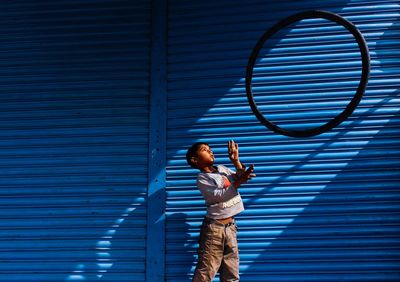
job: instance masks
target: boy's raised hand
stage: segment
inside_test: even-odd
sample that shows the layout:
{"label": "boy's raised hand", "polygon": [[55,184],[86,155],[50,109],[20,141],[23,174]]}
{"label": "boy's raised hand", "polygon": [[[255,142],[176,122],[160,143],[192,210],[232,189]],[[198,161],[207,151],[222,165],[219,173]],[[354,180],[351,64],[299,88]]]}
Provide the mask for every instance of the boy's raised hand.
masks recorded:
{"label": "boy's raised hand", "polygon": [[234,140],[229,140],[228,143],[228,149],[229,159],[234,163],[239,161],[239,148],[238,144],[233,141]]}

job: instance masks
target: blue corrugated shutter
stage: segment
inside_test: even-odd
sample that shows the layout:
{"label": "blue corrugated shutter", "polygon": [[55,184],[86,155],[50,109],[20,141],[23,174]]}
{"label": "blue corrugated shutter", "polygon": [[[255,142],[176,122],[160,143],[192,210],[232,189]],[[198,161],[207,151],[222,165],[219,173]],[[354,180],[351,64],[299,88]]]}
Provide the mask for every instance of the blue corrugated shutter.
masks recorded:
{"label": "blue corrugated shutter", "polygon": [[[238,218],[241,260],[240,269],[242,281],[399,281],[400,238],[399,149],[399,87],[400,83],[399,44],[400,1],[339,1],[170,1],[169,10],[168,136],[166,266],[167,281],[187,281],[194,269],[199,228],[205,210],[204,201],[195,186],[196,171],[187,167],[184,156],[187,148],[195,141],[206,141],[213,147],[218,163],[229,165],[225,145],[230,138],[240,143],[241,160],[246,164],[255,163],[257,177],[240,189],[247,209]],[[339,126],[323,134],[309,138],[292,138],[273,133],[259,122],[252,113],[246,97],[244,80],[248,56],[259,38],[268,28],[289,15],[313,8],[337,13],[355,24],[364,36],[369,46],[371,58],[371,75],[366,93],[354,113]],[[273,40],[264,58],[256,63],[255,74],[266,72],[265,78],[255,77],[256,98],[268,117],[281,126],[297,129],[317,126],[338,114],[354,95],[361,69],[360,55],[351,37],[338,26],[319,20],[311,20],[284,30]]]}
{"label": "blue corrugated shutter", "polygon": [[148,124],[150,1],[85,1],[1,1],[0,6],[1,23],[0,42],[0,115],[1,214],[0,243],[0,281],[145,281],[145,260]]}

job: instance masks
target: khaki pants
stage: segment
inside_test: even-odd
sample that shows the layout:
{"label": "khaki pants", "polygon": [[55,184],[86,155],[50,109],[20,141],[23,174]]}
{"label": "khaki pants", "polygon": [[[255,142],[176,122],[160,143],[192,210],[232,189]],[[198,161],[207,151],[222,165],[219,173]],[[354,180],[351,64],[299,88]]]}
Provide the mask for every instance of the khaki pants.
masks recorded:
{"label": "khaki pants", "polygon": [[225,225],[209,218],[205,218],[202,225],[200,234],[198,256],[198,261],[194,275],[193,282],[211,282],[218,271],[220,274],[220,282],[230,282],[239,281],[239,259],[236,232],[237,234],[237,227],[235,222]]}

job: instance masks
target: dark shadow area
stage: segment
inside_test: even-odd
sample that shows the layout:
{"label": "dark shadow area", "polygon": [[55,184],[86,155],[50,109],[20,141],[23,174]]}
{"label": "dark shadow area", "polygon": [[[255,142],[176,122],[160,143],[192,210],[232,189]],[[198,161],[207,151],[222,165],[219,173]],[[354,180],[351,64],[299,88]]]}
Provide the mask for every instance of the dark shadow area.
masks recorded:
{"label": "dark shadow area", "polygon": [[1,204],[0,257],[0,281],[120,281],[144,281],[145,265],[148,123],[148,101],[150,1],[3,1],[0,5],[0,62],[1,84],[0,105],[1,112],[0,127]]}

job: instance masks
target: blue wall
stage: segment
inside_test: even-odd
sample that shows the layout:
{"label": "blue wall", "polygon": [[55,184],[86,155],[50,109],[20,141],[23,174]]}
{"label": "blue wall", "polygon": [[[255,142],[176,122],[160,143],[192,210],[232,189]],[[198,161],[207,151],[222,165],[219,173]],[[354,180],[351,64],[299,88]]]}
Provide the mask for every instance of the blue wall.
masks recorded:
{"label": "blue wall", "polygon": [[[242,281],[400,281],[399,264],[399,110],[399,32],[400,2],[392,0],[262,1],[181,1],[73,0],[69,1],[7,1],[0,3],[2,23],[0,41],[1,86],[0,155],[1,176],[0,281],[190,281],[195,266],[199,226],[205,211],[204,202],[195,185],[196,172],[187,166],[184,157],[187,148],[195,141],[207,141],[214,149],[218,163],[230,166],[225,147],[228,139],[239,142],[242,162],[255,164],[257,177],[241,189],[247,210],[238,217]],[[247,102],[244,83],[247,61],[253,47],[265,30],[286,16],[309,9],[321,9],[337,13],[354,23],[365,36],[371,55],[371,75],[367,91],[355,112],[339,126],[323,134],[309,138],[291,138],[274,133],[257,120]],[[325,22],[311,21],[287,28],[266,45],[256,65],[256,99],[268,117],[283,127],[299,129],[318,125],[338,114],[353,96],[360,74],[360,62],[357,46],[344,30]]]}

